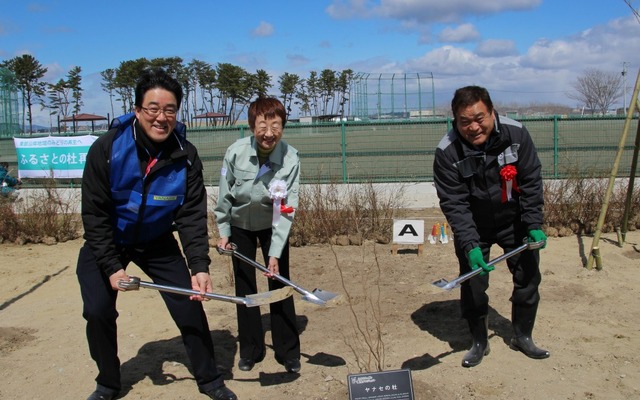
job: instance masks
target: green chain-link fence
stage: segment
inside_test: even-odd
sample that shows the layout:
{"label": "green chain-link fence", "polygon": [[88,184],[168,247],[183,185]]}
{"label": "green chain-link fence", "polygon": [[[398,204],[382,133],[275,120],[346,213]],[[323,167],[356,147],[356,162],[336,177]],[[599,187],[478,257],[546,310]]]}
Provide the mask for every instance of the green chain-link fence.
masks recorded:
{"label": "green chain-link fence", "polygon": [[10,70],[0,67],[0,137],[10,137],[21,132],[20,123],[17,82],[15,76]]}
{"label": "green chain-link fence", "polygon": [[[452,123],[451,119],[442,118],[433,120],[368,122],[348,121],[337,123],[307,124],[287,124],[283,138],[299,150],[302,166],[302,183],[315,183],[400,182],[424,182],[433,180],[432,166],[435,148]],[[585,177],[606,176],[610,173],[625,120],[625,117],[568,118],[547,117],[519,119],[530,131],[542,162],[544,178],[563,178],[578,173]],[[210,186],[217,186],[224,152],[232,142],[251,133],[247,126],[190,128],[187,135],[190,141],[196,145],[205,167],[205,183]],[[618,173],[620,177],[629,176],[638,120],[637,116],[632,123]],[[0,158],[10,162],[15,170],[17,162],[12,140],[0,140]]]}

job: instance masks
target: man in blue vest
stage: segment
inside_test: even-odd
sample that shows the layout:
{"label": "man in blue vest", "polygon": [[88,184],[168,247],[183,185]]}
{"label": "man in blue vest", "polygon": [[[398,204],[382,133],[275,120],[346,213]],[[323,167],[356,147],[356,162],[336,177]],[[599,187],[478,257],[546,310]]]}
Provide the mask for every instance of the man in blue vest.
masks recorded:
{"label": "man in blue vest", "polygon": [[[116,398],[121,390],[120,362],[117,349],[116,301],[118,292],[124,290],[117,283],[129,280],[125,270],[130,262],[136,263],[155,283],[193,289],[203,293],[212,291],[207,224],[207,197],[202,174],[203,167],[195,147],[186,140],[186,127],[176,119],[183,93],[180,84],[163,70],[155,69],[144,72],[135,88],[135,112],[114,120],[108,133],[96,140],[88,152],[82,183],[82,213],[85,243],[79,253],[77,273],[84,305],[83,310],[90,353],[98,368],[97,387],[88,400],[108,400]],[[214,400],[235,400],[237,396],[226,387],[221,373],[217,368],[208,322],[201,303],[203,296],[188,296],[162,292],[161,296],[181,333],[199,390]],[[176,226],[186,261],[172,232]]]}

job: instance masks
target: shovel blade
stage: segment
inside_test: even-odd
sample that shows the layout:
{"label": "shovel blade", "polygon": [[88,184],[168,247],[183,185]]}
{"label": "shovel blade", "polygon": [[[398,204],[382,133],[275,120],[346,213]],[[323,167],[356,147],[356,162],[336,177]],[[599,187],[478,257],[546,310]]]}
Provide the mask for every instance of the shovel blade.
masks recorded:
{"label": "shovel blade", "polygon": [[245,296],[245,305],[248,307],[252,307],[270,304],[283,300],[293,295],[294,291],[292,287],[285,287],[267,292],[252,294]]}
{"label": "shovel blade", "polygon": [[307,292],[303,295],[302,300],[310,302],[314,304],[325,306],[327,305],[327,303],[337,298],[338,294],[316,288],[311,292]]}
{"label": "shovel blade", "polygon": [[450,282],[447,280],[443,278],[433,281],[432,285],[433,285],[441,289],[449,291],[455,288],[459,287],[459,285],[457,285],[455,281]]}

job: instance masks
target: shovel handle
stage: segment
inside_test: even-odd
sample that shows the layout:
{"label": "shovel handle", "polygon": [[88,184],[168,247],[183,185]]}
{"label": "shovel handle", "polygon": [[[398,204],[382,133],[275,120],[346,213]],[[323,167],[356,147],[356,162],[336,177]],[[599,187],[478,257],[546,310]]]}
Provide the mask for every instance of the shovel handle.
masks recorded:
{"label": "shovel handle", "polygon": [[280,275],[271,273],[269,269],[261,264],[237,251],[237,246],[233,243],[229,243],[230,249],[217,247],[218,254],[234,256],[239,259],[263,272],[268,273],[270,277],[277,280],[302,295],[302,299],[317,305],[327,305],[328,301],[338,296],[333,293],[319,289],[315,289],[311,292],[299,286]]}
{"label": "shovel handle", "polygon": [[232,249],[225,249],[218,247],[217,248],[218,253],[222,255],[229,255],[234,256],[250,265],[251,265],[263,272],[267,273],[273,278],[288,286],[289,286],[297,290],[301,289],[292,282],[285,278],[280,275],[272,273],[268,268],[241,253],[237,251],[237,245],[234,243],[229,243]]}
{"label": "shovel handle", "polygon": [[193,295],[202,296],[209,299],[218,300],[235,303],[236,304],[242,304],[249,305],[246,299],[238,297],[206,292],[204,294],[195,290],[176,287],[157,284],[140,280],[138,277],[130,276],[128,281],[121,280],[117,283],[119,287],[126,290],[137,290],[141,287],[143,287],[176,294],[187,295]]}
{"label": "shovel handle", "polygon": [[[509,252],[503,254],[493,259],[487,263],[487,266],[492,266],[517,254],[522,252],[526,250],[532,250],[541,248],[545,243],[545,241],[529,242],[527,238],[525,238],[522,245]],[[457,285],[483,272],[483,268],[478,268],[460,276],[454,280]]]}
{"label": "shovel handle", "polygon": [[225,249],[218,247],[217,248],[218,253],[222,255],[229,255],[234,256],[259,270],[269,274],[269,276],[279,281],[285,285],[292,287],[296,291],[301,294],[306,295],[310,293],[306,290],[295,284],[289,280],[278,274],[274,274],[266,267],[252,259],[237,251],[237,245],[234,243],[229,243],[232,249]]}

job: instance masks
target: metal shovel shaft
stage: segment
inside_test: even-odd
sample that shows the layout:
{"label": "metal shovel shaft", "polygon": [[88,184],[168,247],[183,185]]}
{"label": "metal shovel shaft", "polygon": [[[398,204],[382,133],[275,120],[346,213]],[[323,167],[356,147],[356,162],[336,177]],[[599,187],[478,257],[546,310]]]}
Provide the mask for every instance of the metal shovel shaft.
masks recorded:
{"label": "metal shovel shaft", "polygon": [[[460,286],[461,283],[483,272],[483,268],[478,268],[458,277],[451,281],[447,281],[446,279],[439,279],[432,284],[445,290],[451,290]],[[492,266],[517,254],[529,249],[532,250],[541,248],[545,243],[544,241],[538,242],[530,242],[526,241],[520,246],[495,258],[487,263],[488,266]]]}
{"label": "metal shovel shaft", "polygon": [[339,296],[337,294],[319,289],[315,289],[311,292],[299,286],[280,275],[271,273],[269,269],[252,259],[236,251],[236,244],[231,243],[232,250],[217,248],[217,249],[220,254],[232,255],[263,272],[268,273],[270,276],[303,295],[302,299],[315,304],[325,306],[331,300]]}
{"label": "metal shovel shaft", "polygon": [[[529,248],[528,244],[523,244],[517,248],[507,253],[505,253],[495,258],[487,263],[487,266],[492,266],[517,254]],[[474,276],[479,274],[483,272],[483,268],[478,268],[471,271],[453,280],[458,284],[469,279]]]}
{"label": "metal shovel shaft", "polygon": [[252,295],[245,297],[232,296],[207,292],[203,294],[195,290],[176,287],[157,284],[140,280],[140,278],[131,276],[128,281],[121,281],[117,284],[122,288],[128,290],[136,290],[142,287],[183,295],[200,295],[209,299],[223,301],[238,304],[242,304],[248,307],[252,307],[269,304],[291,296],[292,292],[292,288],[285,288],[258,294]]}
{"label": "metal shovel shaft", "polygon": [[298,286],[289,280],[280,275],[276,274],[272,274],[270,270],[264,266],[248,257],[234,250],[233,254],[234,256],[247,263],[262,271],[271,275],[275,279],[286,285],[291,287],[295,290],[302,294],[306,294],[309,292],[304,289]]}
{"label": "metal shovel shaft", "polygon": [[239,297],[225,295],[212,293],[207,292],[203,294],[201,292],[194,290],[156,284],[150,282],[140,281],[139,284],[142,287],[148,288],[171,293],[187,295],[201,295],[206,298],[210,299],[230,302],[238,304],[243,304],[247,305],[247,300],[243,298]]}

